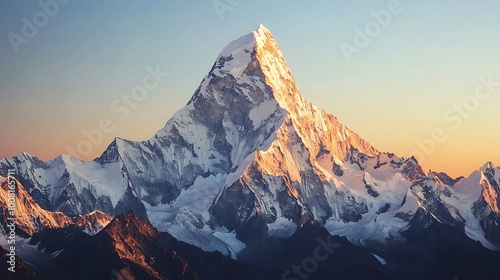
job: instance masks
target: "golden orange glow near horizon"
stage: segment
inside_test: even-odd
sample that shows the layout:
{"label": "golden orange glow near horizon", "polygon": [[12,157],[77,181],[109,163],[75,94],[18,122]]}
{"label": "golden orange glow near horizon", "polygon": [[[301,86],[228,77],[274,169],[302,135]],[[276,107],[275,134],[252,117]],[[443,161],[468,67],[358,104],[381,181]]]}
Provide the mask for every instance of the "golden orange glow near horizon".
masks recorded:
{"label": "golden orange glow near horizon", "polygon": [[[485,129],[479,112],[478,117],[467,120],[460,129],[454,130],[451,124],[447,127],[445,122],[441,122],[441,126],[436,125],[432,128],[426,129],[433,126],[426,123],[409,123],[398,121],[396,116],[380,115],[365,119],[361,116],[357,117],[351,124],[338,117],[341,121],[382,152],[392,152],[399,156],[409,157],[413,155],[418,159],[425,172],[429,170],[448,173],[451,177],[467,176],[482,166],[488,161],[498,164],[496,160],[500,159],[500,149],[495,148],[500,138],[500,130],[490,129]],[[143,141],[153,137],[156,132],[163,127],[170,116],[148,117],[150,109],[145,107],[136,111],[133,118],[123,121],[118,119],[106,118],[110,120],[107,129],[102,129],[97,125],[102,121],[95,117],[80,120],[79,125],[85,127],[91,127],[95,124],[94,128],[89,128],[78,131],[78,127],[69,124],[65,126],[61,125],[50,133],[46,133],[46,127],[53,119],[44,115],[37,119],[41,124],[28,131],[20,130],[10,131],[3,136],[3,147],[12,147],[10,151],[2,148],[0,158],[14,156],[24,151],[37,157],[44,161],[51,160],[63,154],[89,161],[99,157],[116,136],[133,141]],[[387,118],[394,119],[394,123],[386,123]],[[443,132],[434,135],[436,127]],[[38,135],[34,142],[33,135]],[[87,154],[87,148],[80,147],[91,147]],[[380,127],[380,123],[388,124]],[[435,140],[432,136],[438,136]]]}
{"label": "golden orange glow near horizon", "polygon": [[[169,118],[186,104],[214,63],[219,53],[227,44],[263,24],[273,33],[304,97],[333,115],[379,150],[405,157],[416,156],[425,170],[443,171],[454,177],[468,175],[489,161],[500,165],[500,109],[500,35],[499,2],[466,2],[454,5],[444,2],[401,1],[388,8],[388,1],[341,1],[321,1],[313,5],[303,1],[244,2],[245,8],[233,10],[227,13],[226,21],[221,21],[208,2],[209,7],[181,2],[165,1],[150,7],[139,3],[123,3],[119,6],[108,3],[78,3],[90,9],[67,9],[25,42],[11,43],[5,35],[0,50],[0,158],[11,157],[24,151],[47,161],[64,154],[87,160],[98,158],[115,137],[136,141],[147,140],[163,127]],[[0,34],[22,33],[21,17],[31,14],[38,5],[12,3],[10,10],[3,11]],[[389,8],[392,16],[382,25],[373,13]],[[141,97],[131,101],[130,96],[134,92]],[[147,88],[146,93],[138,93],[137,87]],[[377,33],[367,29],[378,25]]]}

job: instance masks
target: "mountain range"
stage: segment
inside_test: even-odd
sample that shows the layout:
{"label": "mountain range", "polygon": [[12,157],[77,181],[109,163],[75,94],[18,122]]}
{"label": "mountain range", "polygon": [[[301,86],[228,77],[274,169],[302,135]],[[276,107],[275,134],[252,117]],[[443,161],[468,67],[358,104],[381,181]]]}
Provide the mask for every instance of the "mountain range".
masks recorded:
{"label": "mountain range", "polygon": [[[303,97],[276,42],[268,29],[261,25],[257,30],[232,42],[222,50],[211,69],[185,107],[181,109],[149,140],[137,142],[116,138],[101,156],[89,162],[63,155],[47,163],[25,153],[0,160],[0,175],[7,176],[8,170],[15,170],[17,187],[16,208],[18,219],[16,233],[23,246],[19,256],[29,273],[48,279],[67,279],[77,272],[81,279],[253,279],[420,279],[498,279],[500,273],[494,268],[500,259],[500,168],[489,162],[466,177],[452,178],[444,173],[425,172],[414,157],[406,158],[378,150],[326,112]],[[7,179],[1,176],[0,205],[1,234],[7,239]],[[326,240],[338,247],[321,249],[329,253],[325,261],[309,260]]]}

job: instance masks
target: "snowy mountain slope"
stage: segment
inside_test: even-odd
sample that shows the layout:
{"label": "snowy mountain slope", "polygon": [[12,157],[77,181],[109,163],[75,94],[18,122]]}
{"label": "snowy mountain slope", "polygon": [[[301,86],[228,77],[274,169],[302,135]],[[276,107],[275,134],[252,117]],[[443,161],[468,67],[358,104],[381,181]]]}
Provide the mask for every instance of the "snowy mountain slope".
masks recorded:
{"label": "snowy mountain slope", "polygon": [[[25,190],[23,186],[14,179],[16,183],[15,203],[11,204],[12,200],[9,194],[9,180],[3,177],[0,177],[0,232],[5,234],[8,230],[7,225],[11,223],[8,219],[13,217],[15,218],[16,232],[20,237],[28,237],[45,228],[60,228],[65,227],[71,224],[75,224],[79,228],[89,234],[95,234],[111,221],[112,217],[104,213],[97,211],[88,214],[73,218],[67,216],[60,212],[52,212],[42,209]],[[9,211],[13,209],[13,216]]]}
{"label": "snowy mountain slope", "polygon": [[121,161],[102,163],[95,161],[87,162],[63,155],[51,161],[43,162],[34,156],[23,153],[17,156],[0,160],[0,172],[6,174],[8,169],[14,169],[16,177],[40,206],[47,211],[61,212],[69,216],[76,216],[90,213],[97,210],[113,215],[124,211],[119,209],[128,209],[133,208],[138,214],[145,214],[144,206],[137,200],[135,192],[131,190],[128,178]]}
{"label": "snowy mountain slope", "polygon": [[[25,235],[30,236],[45,227],[53,228],[54,227],[63,227],[68,225],[72,222],[70,218],[59,212],[52,213],[41,209],[27,193],[21,185],[17,183],[17,191],[15,197],[15,202],[12,206],[12,200],[9,194],[9,181],[13,179],[9,179],[2,182],[0,190],[0,206],[2,231],[7,231],[6,225],[10,224],[7,219],[13,217],[17,219],[15,222],[18,231]],[[8,208],[13,209],[14,212],[10,212]]]}
{"label": "snowy mountain slope", "polygon": [[410,225],[419,211],[432,214],[439,222],[461,229],[471,238],[492,249],[499,244],[499,170],[489,164],[467,178],[454,180],[443,174],[425,174],[415,158],[402,158],[390,153],[382,153],[338,121],[336,117],[317,107],[302,96],[277,44],[269,31],[261,25],[257,30],[232,42],[223,50],[187,105],[176,113],[157,134],[147,141],[137,142],[116,138],[99,158],[88,163],[64,155],[47,163],[24,153],[13,158],[0,160],[0,170],[5,174],[8,168],[15,169],[20,181],[42,208],[74,216],[98,210],[114,215],[133,210],[143,217],[147,217],[156,228],[168,232],[179,239],[209,251],[217,250],[233,257],[246,246],[241,241],[244,231],[262,235],[291,236],[298,226],[311,219],[319,220],[331,233],[347,237],[356,244],[380,243],[397,236]]}
{"label": "snowy mountain slope", "polygon": [[463,229],[464,231],[471,239],[479,241],[486,247],[492,249],[496,249],[500,248],[500,231],[499,233],[500,215],[499,209],[500,203],[500,167],[494,167],[492,163],[487,163],[478,170],[472,173],[469,177],[461,179],[452,186],[448,185],[441,180],[439,175],[434,173],[414,183],[411,189],[421,208],[427,212],[432,214],[435,219],[444,224]]}

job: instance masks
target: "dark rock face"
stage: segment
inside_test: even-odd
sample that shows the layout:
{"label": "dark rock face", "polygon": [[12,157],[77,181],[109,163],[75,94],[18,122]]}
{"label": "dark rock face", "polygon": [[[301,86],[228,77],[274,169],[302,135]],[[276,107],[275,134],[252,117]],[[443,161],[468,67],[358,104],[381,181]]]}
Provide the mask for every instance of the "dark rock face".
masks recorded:
{"label": "dark rock face", "polygon": [[115,215],[117,215],[131,211],[131,209],[139,216],[143,219],[148,220],[146,209],[144,205],[141,201],[133,192],[132,188],[128,187],[126,192],[122,198],[117,204],[117,205],[114,210],[112,210]]}
{"label": "dark rock face", "polygon": [[235,230],[249,218],[255,206],[255,199],[248,188],[242,180],[238,180],[229,187],[225,189],[217,202],[212,206],[211,211],[212,218],[220,225],[225,227],[229,230]]}
{"label": "dark rock face", "polygon": [[440,173],[436,173],[436,176],[445,184],[449,186],[453,186],[459,181],[465,177],[459,177],[454,179],[450,177],[450,176],[443,172],[438,172]]}
{"label": "dark rock face", "polygon": [[341,166],[334,162],[333,165],[333,171],[335,175],[339,177],[343,176],[344,172],[345,171],[343,171]]}
{"label": "dark rock face", "polygon": [[485,238],[489,241],[496,246],[500,248],[500,214],[492,212],[483,220],[480,224],[483,229],[485,233]]}
{"label": "dark rock face", "polygon": [[381,207],[376,213],[377,215],[385,213],[391,208],[391,205],[389,203],[385,203],[387,204],[383,204],[385,205]]}
{"label": "dark rock face", "polygon": [[497,209],[500,209],[500,183],[495,178],[496,172],[500,172],[491,166],[484,170],[484,175],[486,179],[480,182],[482,189],[482,195],[479,200],[474,203],[473,208],[473,213],[480,220],[480,224],[485,233],[485,238],[500,249],[500,214]]}
{"label": "dark rock face", "polygon": [[268,231],[268,227],[264,219],[257,215],[250,218],[240,227],[236,231],[236,237],[240,240],[248,244],[259,242],[263,239]]}
{"label": "dark rock face", "polygon": [[368,212],[368,208],[366,204],[358,202],[357,202],[355,198],[351,196],[348,196],[347,199],[348,203],[347,205],[343,207],[341,215],[342,220],[346,222],[357,222],[362,219],[362,214],[364,214]]}
{"label": "dark rock face", "polygon": [[424,179],[415,182],[411,188],[414,193],[422,193],[424,197],[419,200],[428,212],[430,214],[434,215],[439,218],[442,223],[455,227],[463,231],[465,226],[465,219],[458,214],[458,218],[453,216],[448,208],[444,204],[440,197],[440,191],[437,187],[437,182],[433,179],[424,178]]}
{"label": "dark rock face", "polygon": [[[48,198],[48,195],[43,193],[42,192],[40,189],[35,189],[31,188],[32,190],[30,194],[33,198],[42,208],[47,210],[52,208],[51,204]],[[21,184],[23,184],[23,187],[25,182],[26,183],[30,184],[32,183],[28,183],[25,179],[24,182],[24,184],[20,179]]]}
{"label": "dark rock face", "polygon": [[99,157],[94,160],[104,166],[106,164],[117,162],[120,158],[118,147],[116,138],[112,142],[103,153],[100,157]]}
{"label": "dark rock face", "polygon": [[302,214],[302,209],[297,200],[290,191],[291,186],[289,180],[285,180],[288,178],[284,178],[282,185],[283,190],[278,192],[276,198],[279,203],[281,211],[284,217],[293,221],[296,223],[300,223],[300,221],[304,218]]}
{"label": "dark rock face", "polygon": [[487,168],[484,174],[490,186],[491,190],[490,192],[493,193],[493,208],[498,209],[500,209],[500,182],[496,180],[495,179],[495,175],[497,175],[500,170],[500,169],[496,168],[498,169],[493,168],[493,166],[489,166],[491,167]]}
{"label": "dark rock face", "polygon": [[405,162],[403,172],[407,177],[409,179],[413,181],[418,180],[424,177],[425,173],[422,169],[422,168],[414,157],[413,157],[406,161]]}
{"label": "dark rock face", "polygon": [[369,184],[364,180],[362,181],[364,182],[367,193],[371,195],[372,197],[376,198],[380,195],[373,186]]}
{"label": "dark rock face", "polygon": [[317,173],[311,169],[301,172],[302,184],[302,188],[297,187],[299,190],[309,188],[314,195],[307,195],[303,193],[298,192],[308,200],[305,204],[308,211],[306,212],[312,211],[311,207],[316,206],[316,219],[320,220],[324,222],[333,215],[333,211],[332,207],[329,203],[325,195],[325,186],[323,182]]}

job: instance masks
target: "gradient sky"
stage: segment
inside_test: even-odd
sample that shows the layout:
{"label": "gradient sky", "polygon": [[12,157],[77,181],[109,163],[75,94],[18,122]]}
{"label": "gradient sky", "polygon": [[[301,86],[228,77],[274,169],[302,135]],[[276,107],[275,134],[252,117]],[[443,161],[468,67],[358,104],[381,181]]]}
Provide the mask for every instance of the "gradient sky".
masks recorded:
{"label": "gradient sky", "polygon": [[[303,1],[223,0],[218,2],[237,4],[219,17],[212,0],[146,1],[87,1],[69,1],[31,38],[15,52],[9,40],[10,32],[22,36],[23,16],[33,22],[33,16],[42,9],[36,1],[5,1],[0,12],[0,158],[12,156],[24,151],[46,160],[68,153],[67,146],[74,148],[86,138],[81,131],[96,129],[103,118],[110,119],[115,129],[93,148],[89,155],[80,157],[88,160],[99,156],[114,137],[136,140],[147,140],[162,127],[175,111],[185,105],[211,67],[222,48],[231,41],[256,29],[260,23],[269,28],[278,42],[304,96],[334,115],[380,150],[392,152],[407,157],[419,150],[416,142],[431,137],[434,129],[441,129],[447,138],[439,143],[433,141],[436,148],[420,158],[425,168],[446,172],[454,176],[467,175],[488,161],[500,164],[500,86],[496,86],[490,96],[474,104],[474,93],[481,76],[500,82],[500,2],[496,0],[468,1],[464,0],[420,1],[400,0],[401,12],[392,16],[391,22],[348,62],[342,53],[340,43],[352,44],[356,35],[355,27],[363,29],[375,19],[371,13],[386,9],[390,1]],[[123,120],[109,108],[113,101],[142,83],[147,67],[157,67],[170,74]],[[462,116],[450,110],[465,101],[475,109]],[[442,119],[445,112],[450,120]]]}

